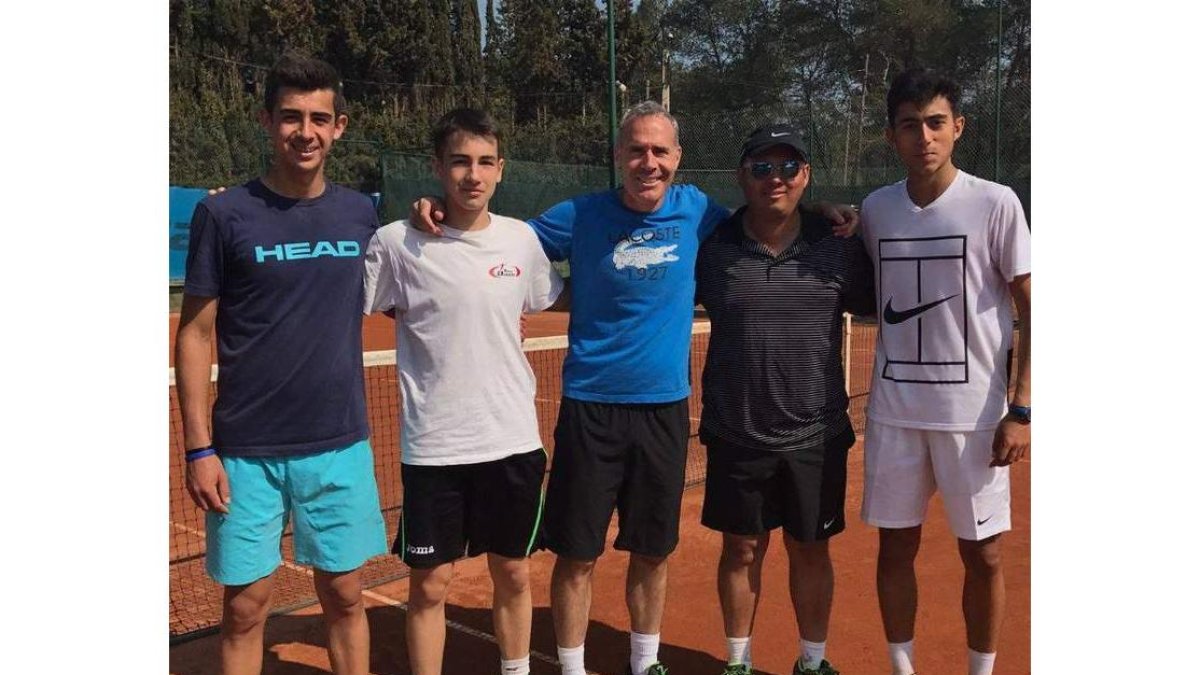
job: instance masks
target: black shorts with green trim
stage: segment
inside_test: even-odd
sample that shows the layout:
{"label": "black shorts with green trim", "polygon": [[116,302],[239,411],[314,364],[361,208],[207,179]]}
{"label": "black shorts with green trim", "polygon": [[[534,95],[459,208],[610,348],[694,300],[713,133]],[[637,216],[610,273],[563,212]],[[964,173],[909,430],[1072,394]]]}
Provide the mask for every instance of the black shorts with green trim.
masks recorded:
{"label": "black shorts with green trim", "polygon": [[425,466],[402,464],[401,473],[404,494],[401,522],[392,550],[411,568],[426,569],[464,557],[472,557],[487,552],[510,558],[525,558],[539,545],[543,502],[542,485],[548,459],[543,448],[488,462],[458,465]]}
{"label": "black shorts with green trim", "polygon": [[680,514],[690,426],[688,400],[657,404],[627,404],[590,402],[563,397],[555,432],[555,451],[547,491],[545,546],[557,555],[575,560],[594,560],[602,554],[614,508],[618,514],[618,533],[612,547],[647,557],[664,557],[673,552],[678,543]]}

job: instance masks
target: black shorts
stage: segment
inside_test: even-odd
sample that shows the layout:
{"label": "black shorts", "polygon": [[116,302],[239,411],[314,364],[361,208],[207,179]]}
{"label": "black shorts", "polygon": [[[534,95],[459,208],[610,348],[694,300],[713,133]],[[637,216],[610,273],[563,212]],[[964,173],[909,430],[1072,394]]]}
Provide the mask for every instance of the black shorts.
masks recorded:
{"label": "black shorts", "polygon": [[614,506],[618,513],[619,532],[613,547],[648,557],[666,557],[678,544],[678,529],[690,424],[687,399],[665,404],[617,404],[586,402],[563,397],[555,432],[555,450],[548,487],[545,526],[545,547],[563,557],[578,560],[595,560],[602,553]]}
{"label": "black shorts", "polygon": [[488,552],[511,558],[525,558],[537,545],[543,498],[542,485],[547,459],[543,448],[493,461],[473,464],[436,466],[400,465],[404,494],[400,528],[392,548],[410,568],[425,569],[462,558]]}
{"label": "black shorts", "polygon": [[724,533],[749,536],[762,534],[781,526],[785,532],[798,541],[807,542],[827,539],[845,529],[844,512],[848,451],[855,441],[854,429],[847,427],[845,431],[815,447],[797,450],[767,451],[746,448],[706,434],[702,438],[708,448],[705,491],[701,522],[707,527]]}

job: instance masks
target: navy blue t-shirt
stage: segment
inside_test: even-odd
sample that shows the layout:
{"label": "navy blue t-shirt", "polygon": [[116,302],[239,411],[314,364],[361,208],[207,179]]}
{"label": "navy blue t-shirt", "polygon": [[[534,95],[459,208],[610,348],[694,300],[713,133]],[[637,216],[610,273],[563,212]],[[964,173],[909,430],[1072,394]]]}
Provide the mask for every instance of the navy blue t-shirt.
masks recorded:
{"label": "navy blue t-shirt", "polygon": [[267,457],[299,455],[347,446],[367,437],[361,339],[363,295],[363,255],[379,221],[370,200],[364,195],[330,183],[318,198],[295,200],[271,192],[261,181],[255,180],[201,201],[192,218],[184,292],[190,295],[219,298],[216,321],[219,374],[217,399],[212,412],[213,446],[223,455]]}

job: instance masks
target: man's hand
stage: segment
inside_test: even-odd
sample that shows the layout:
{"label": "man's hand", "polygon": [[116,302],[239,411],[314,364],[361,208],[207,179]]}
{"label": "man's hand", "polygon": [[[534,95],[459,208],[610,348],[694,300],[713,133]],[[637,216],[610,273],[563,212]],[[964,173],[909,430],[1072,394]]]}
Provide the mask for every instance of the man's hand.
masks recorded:
{"label": "man's hand", "polygon": [[413,203],[410,208],[409,223],[424,232],[438,236],[442,236],[442,230],[437,224],[445,219],[445,207],[443,202],[436,197],[428,196],[420,198]]}
{"label": "man's hand", "polygon": [[847,238],[852,236],[857,232],[859,224],[859,214],[851,205],[828,203],[830,202],[818,202],[812,205],[816,211],[833,223],[833,232],[837,237]]}
{"label": "man's hand", "polygon": [[1005,416],[1001,421],[996,430],[993,442],[991,467],[1002,467],[1018,462],[1028,454],[1031,446],[1031,432],[1029,423],[1020,421],[1009,416]]}
{"label": "man's hand", "polygon": [[204,511],[214,510],[223,513],[229,513],[228,504],[232,502],[227,475],[219,458],[215,454],[186,463],[186,482],[188,491],[195,504]]}

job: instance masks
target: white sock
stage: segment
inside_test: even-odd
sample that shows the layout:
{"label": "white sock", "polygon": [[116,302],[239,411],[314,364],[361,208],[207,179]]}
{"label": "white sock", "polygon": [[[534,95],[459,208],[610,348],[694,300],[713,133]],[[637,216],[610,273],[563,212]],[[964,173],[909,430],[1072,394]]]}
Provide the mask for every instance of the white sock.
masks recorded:
{"label": "white sock", "polygon": [[888,643],[888,649],[893,669],[893,675],[913,675],[915,671],[913,664],[913,655],[914,645],[912,640],[902,643]]}
{"label": "white sock", "polygon": [[983,653],[968,649],[969,659],[969,675],[992,675],[994,663],[996,657],[996,653]]}
{"label": "white sock", "polygon": [[660,634],[647,635],[631,631],[630,638],[631,651],[630,666],[634,675],[643,675],[650,666],[658,662],[658,651],[660,640]]}
{"label": "white sock", "polygon": [[727,637],[728,655],[728,665],[743,664],[751,666],[751,657],[750,644],[751,638],[749,637],[737,638]]}
{"label": "white sock", "polygon": [[573,648],[569,648],[557,647],[557,653],[558,659],[561,665],[561,675],[586,675],[584,664],[584,645]]}
{"label": "white sock", "polygon": [[801,666],[805,669],[817,669],[824,659],[826,642],[810,642],[805,640],[801,640]]}
{"label": "white sock", "polygon": [[501,659],[501,667],[500,671],[502,675],[530,675],[530,659],[528,653],[525,657],[517,659],[509,660]]}

